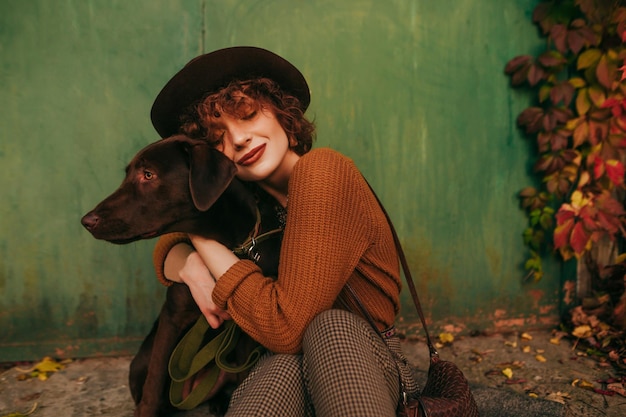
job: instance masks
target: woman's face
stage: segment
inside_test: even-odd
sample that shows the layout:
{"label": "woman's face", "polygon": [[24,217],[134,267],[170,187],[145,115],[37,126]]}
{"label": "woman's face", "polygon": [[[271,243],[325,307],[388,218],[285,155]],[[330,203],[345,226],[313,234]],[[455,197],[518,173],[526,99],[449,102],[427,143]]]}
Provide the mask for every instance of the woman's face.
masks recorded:
{"label": "woman's face", "polygon": [[237,177],[244,181],[265,182],[275,182],[283,180],[282,176],[286,175],[287,179],[290,174],[289,163],[296,155],[294,151],[290,149],[288,136],[272,112],[262,105],[258,110],[253,110],[237,117],[226,114],[219,115],[219,123],[213,126],[213,135],[221,140],[217,148],[234,161],[237,167]]}

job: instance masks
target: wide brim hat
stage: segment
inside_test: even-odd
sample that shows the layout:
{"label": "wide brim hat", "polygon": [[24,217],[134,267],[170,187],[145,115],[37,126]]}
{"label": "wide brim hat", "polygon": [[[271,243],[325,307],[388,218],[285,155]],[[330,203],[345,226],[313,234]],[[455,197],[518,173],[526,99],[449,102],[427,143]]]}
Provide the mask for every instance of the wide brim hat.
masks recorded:
{"label": "wide brim hat", "polygon": [[258,47],[240,46],[217,50],[194,58],[167,82],[154,101],[151,111],[151,119],[154,127],[161,137],[165,138],[178,132],[180,125],[180,116],[193,104],[197,102],[207,95],[213,93],[226,86],[233,80],[244,80],[262,77],[269,78],[277,82],[282,90],[298,98],[303,112],[307,109],[310,102],[310,94],[308,85],[302,73],[288,61],[274,53]]}

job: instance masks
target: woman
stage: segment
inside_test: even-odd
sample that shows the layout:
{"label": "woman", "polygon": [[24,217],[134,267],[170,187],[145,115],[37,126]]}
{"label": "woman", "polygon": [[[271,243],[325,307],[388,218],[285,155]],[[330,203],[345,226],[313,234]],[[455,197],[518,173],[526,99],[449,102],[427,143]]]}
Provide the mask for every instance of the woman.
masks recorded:
{"label": "woman", "polygon": [[[162,280],[185,283],[211,326],[216,328],[225,320],[232,320],[271,352],[263,357],[233,395],[227,416],[394,416],[399,399],[400,379],[409,395],[417,391],[393,326],[399,307],[400,283],[396,248],[386,218],[364,179],[351,160],[330,149],[311,150],[314,126],[303,116],[311,98],[305,79],[293,65],[269,51],[250,47],[236,47],[219,50],[196,58],[171,79],[156,99],[152,111],[153,124],[163,138],[180,131],[189,135],[207,139],[236,163],[238,179],[252,183],[274,198],[286,216],[277,278],[266,277],[252,261],[239,259],[227,248],[215,241],[194,236],[186,243],[175,236],[162,236],[155,250],[155,264]],[[344,290],[347,283],[354,290],[373,319],[383,339],[357,311],[354,301]]]}

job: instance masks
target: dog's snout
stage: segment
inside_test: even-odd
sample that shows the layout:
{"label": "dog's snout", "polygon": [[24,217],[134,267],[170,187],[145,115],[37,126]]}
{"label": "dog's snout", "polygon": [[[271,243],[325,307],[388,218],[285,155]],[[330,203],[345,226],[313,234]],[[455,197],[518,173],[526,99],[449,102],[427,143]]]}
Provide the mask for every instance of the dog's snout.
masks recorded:
{"label": "dog's snout", "polygon": [[91,231],[95,228],[98,223],[100,219],[98,215],[93,212],[88,212],[81,220],[81,222],[84,227],[90,231]]}

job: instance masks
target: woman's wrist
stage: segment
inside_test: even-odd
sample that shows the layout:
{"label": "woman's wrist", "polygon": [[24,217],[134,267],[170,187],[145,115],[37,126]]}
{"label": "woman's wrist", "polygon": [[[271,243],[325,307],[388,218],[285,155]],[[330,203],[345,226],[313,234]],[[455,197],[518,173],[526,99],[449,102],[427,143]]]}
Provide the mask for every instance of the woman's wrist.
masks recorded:
{"label": "woman's wrist", "polygon": [[164,277],[173,282],[182,283],[183,281],[180,275],[180,272],[184,267],[189,255],[194,252],[194,248],[188,244],[184,243],[179,243],[173,247],[168,253],[164,262]]}
{"label": "woman's wrist", "polygon": [[234,255],[232,251],[222,244],[214,240],[190,236],[193,245],[209,270],[212,276],[217,280],[234,264],[240,260]]}

